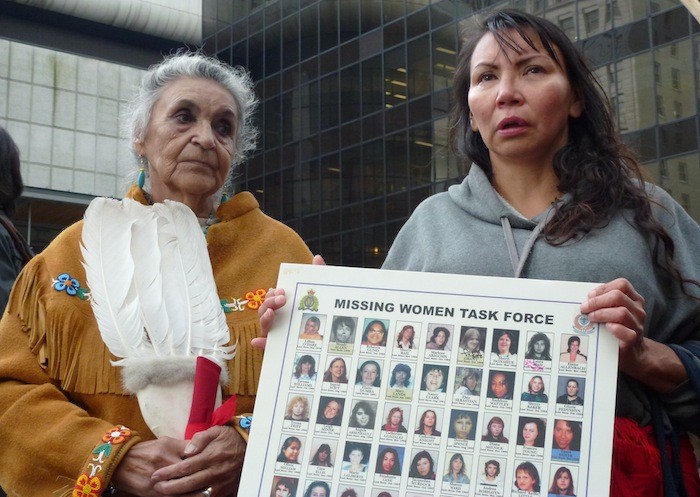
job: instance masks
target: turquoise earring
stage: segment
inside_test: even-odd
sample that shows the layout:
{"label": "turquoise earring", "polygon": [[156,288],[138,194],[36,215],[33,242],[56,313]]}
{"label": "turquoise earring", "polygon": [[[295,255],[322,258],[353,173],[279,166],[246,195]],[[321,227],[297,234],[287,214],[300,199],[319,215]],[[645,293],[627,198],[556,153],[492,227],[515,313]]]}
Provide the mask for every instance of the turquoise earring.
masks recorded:
{"label": "turquoise earring", "polygon": [[137,184],[140,189],[143,189],[145,183],[146,175],[146,169],[148,165],[148,162],[145,156],[139,156],[140,167],[137,179]]}

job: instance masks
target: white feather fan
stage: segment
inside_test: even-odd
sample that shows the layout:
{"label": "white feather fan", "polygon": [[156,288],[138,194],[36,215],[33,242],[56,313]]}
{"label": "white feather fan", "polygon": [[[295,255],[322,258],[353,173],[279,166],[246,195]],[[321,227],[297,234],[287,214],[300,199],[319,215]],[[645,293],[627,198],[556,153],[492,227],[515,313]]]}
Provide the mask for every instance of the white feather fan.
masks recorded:
{"label": "white feather fan", "polygon": [[[196,357],[202,355],[222,366],[235,354],[235,346],[226,346],[230,335],[217,292],[205,240],[196,217],[186,205],[172,201],[147,207],[129,199],[119,200],[97,198],[92,201],[85,214],[81,248],[92,307],[102,338],[112,354],[120,359],[113,364],[123,367],[122,375],[125,389],[138,395],[144,417],[156,435],[179,436],[162,430],[162,425],[173,425],[169,412],[185,410],[176,414],[177,431],[189,412]],[[181,399],[182,409],[172,409],[162,396],[167,394],[169,403],[174,392],[184,390],[189,399]]]}

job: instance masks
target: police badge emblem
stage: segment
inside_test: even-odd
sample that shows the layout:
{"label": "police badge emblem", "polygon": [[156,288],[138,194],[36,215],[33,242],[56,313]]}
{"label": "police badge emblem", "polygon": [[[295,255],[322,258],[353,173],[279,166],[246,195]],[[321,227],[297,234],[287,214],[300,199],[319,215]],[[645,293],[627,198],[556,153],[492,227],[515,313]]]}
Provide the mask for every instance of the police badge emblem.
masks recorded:
{"label": "police badge emblem", "polygon": [[317,293],[312,289],[310,289],[305,296],[301,298],[298,308],[300,310],[310,310],[315,312],[318,311],[318,307],[319,301],[318,297],[314,294]]}
{"label": "police badge emblem", "polygon": [[586,314],[578,314],[574,319],[573,327],[573,331],[578,334],[587,335],[591,334],[595,327],[595,323],[591,322]]}

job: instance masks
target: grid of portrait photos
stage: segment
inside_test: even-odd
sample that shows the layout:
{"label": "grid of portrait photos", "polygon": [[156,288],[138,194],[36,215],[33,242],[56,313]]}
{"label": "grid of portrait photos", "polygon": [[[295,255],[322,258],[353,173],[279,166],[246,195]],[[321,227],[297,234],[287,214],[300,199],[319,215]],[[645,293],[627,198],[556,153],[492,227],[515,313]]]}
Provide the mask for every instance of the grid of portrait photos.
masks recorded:
{"label": "grid of portrait photos", "polygon": [[[510,495],[558,494],[568,491],[575,492],[583,432],[583,412],[589,336],[562,333],[556,341],[554,334],[524,329],[492,328],[432,320],[392,321],[368,315],[353,316],[304,313],[302,321],[280,439],[275,486],[283,482],[291,495],[305,495],[306,486],[329,487],[328,495],[367,497],[397,496],[402,478],[408,478],[407,488],[421,492],[464,495],[474,486],[473,495],[499,497],[510,486]],[[337,472],[341,483],[331,490],[330,483]],[[508,459],[513,446],[516,459]]]}
{"label": "grid of portrait photos", "polygon": [[276,419],[284,409],[284,419],[272,433],[268,453],[276,452],[270,496],[325,497],[473,496],[484,497],[583,495],[579,485],[582,464],[586,463],[591,432],[586,393],[595,336],[577,332],[570,326],[560,332],[532,323],[508,326],[475,316],[438,316],[375,310],[323,308],[296,310],[289,338],[289,366],[282,377]]}

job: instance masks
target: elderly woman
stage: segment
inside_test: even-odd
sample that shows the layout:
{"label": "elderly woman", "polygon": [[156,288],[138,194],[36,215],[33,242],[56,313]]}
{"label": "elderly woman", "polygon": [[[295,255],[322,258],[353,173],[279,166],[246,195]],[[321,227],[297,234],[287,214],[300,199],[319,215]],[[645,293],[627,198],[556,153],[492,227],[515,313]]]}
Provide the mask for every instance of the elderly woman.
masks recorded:
{"label": "elderly woman", "polygon": [[[79,493],[87,488],[96,496],[113,486],[113,495],[235,495],[245,449],[244,439],[232,426],[213,426],[194,435],[190,441],[165,437],[157,439],[143,419],[137,399],[124,392],[121,369],[112,365],[113,358],[102,339],[87,293],[80,246],[83,223],[77,223],[58,236],[50,246],[28,264],[16,282],[0,326],[0,379],[0,485],[13,495],[58,495],[75,486]],[[133,151],[148,178],[146,189],[134,185],[127,195],[143,205],[175,200],[190,208],[203,225],[216,291],[225,308],[230,344],[238,342],[236,357],[227,364],[229,382],[223,396],[237,395],[237,413],[252,412],[263,355],[249,346],[260,331],[256,312],[268,288],[275,285],[280,262],[309,263],[313,257],[302,240],[290,229],[264,215],[253,195],[245,191],[219,204],[234,169],[254,146],[255,131],[249,122],[256,101],[248,74],[196,53],[182,53],[169,57],[146,72],[128,120]],[[96,449],[104,455],[103,464],[89,466]]]}

